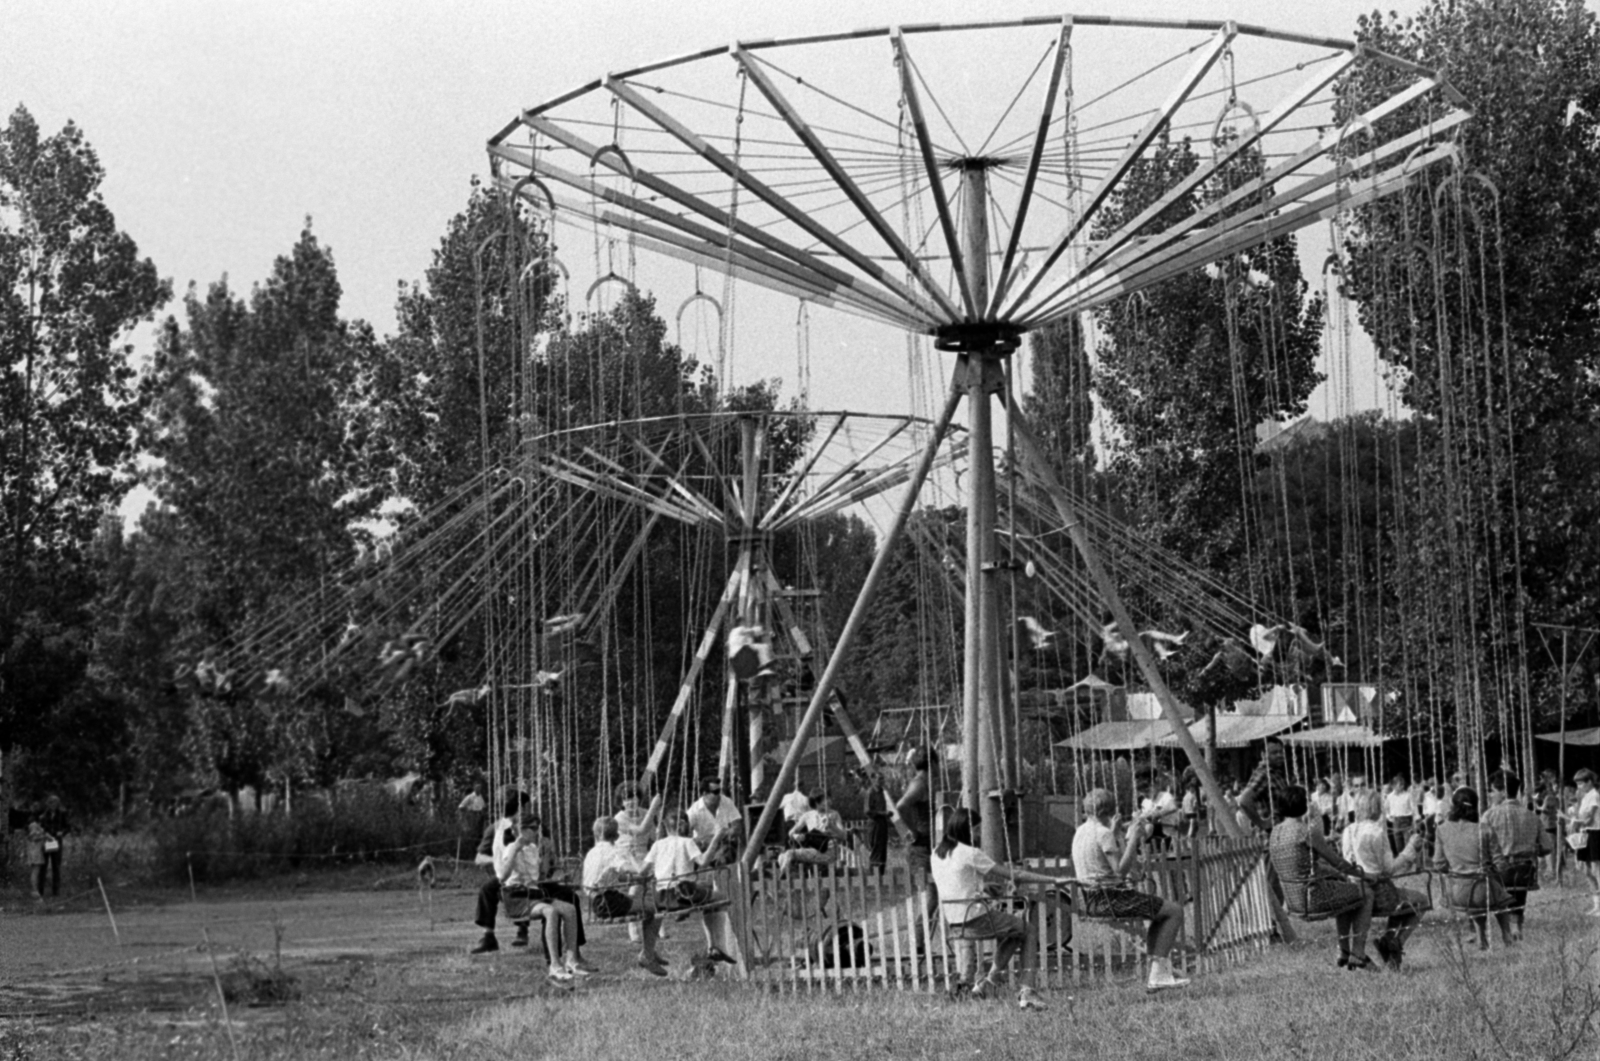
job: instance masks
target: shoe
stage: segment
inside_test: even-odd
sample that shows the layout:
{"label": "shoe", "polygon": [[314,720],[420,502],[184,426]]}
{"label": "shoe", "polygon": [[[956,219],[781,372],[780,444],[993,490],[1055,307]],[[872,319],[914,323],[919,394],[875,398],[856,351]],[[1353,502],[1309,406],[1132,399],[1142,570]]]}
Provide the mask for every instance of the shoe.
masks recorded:
{"label": "shoe", "polygon": [[1356,958],[1352,957],[1346,967],[1352,971],[1367,970],[1376,971],[1381,967],[1368,956],[1363,954],[1360,958]]}
{"label": "shoe", "polygon": [[601,971],[599,967],[583,959],[578,959],[568,964],[575,969],[590,974],[598,973]]}
{"label": "shoe", "polygon": [[658,959],[654,961],[647,957],[641,957],[637,963],[638,967],[657,977],[665,977],[668,972],[666,965]]}
{"label": "shoe", "polygon": [[1374,947],[1384,965],[1393,968],[1393,946],[1391,941],[1387,936],[1378,938],[1374,943]]}
{"label": "shoe", "polygon": [[1350,956],[1347,954],[1341,954],[1336,963],[1337,968],[1347,968],[1350,963]]}
{"label": "shoe", "polygon": [[737,964],[736,960],[718,947],[712,946],[706,952],[707,956],[710,960],[727,964]]}
{"label": "shoe", "polygon": [[580,978],[587,978],[593,974],[589,969],[583,967],[581,963],[573,962],[569,960],[564,967],[569,974],[573,977]]}
{"label": "shoe", "polygon": [[1038,997],[1033,988],[1025,986],[1019,989],[1017,1001],[1018,1008],[1024,1010],[1044,1010],[1049,1007]]}
{"label": "shoe", "polygon": [[1150,974],[1147,984],[1147,991],[1153,992],[1164,990],[1184,988],[1190,985],[1191,980],[1176,976],[1173,972],[1169,961],[1162,959],[1152,961]]}
{"label": "shoe", "polygon": [[494,934],[491,932],[485,934],[469,952],[474,955],[498,951],[499,948],[497,940]]}
{"label": "shoe", "polygon": [[528,946],[529,940],[528,930],[526,925],[518,928],[518,933],[510,945],[514,947],[524,947]]}
{"label": "shoe", "polygon": [[562,966],[556,965],[552,965],[548,970],[547,975],[550,980],[561,982],[571,982],[574,978],[572,973]]}

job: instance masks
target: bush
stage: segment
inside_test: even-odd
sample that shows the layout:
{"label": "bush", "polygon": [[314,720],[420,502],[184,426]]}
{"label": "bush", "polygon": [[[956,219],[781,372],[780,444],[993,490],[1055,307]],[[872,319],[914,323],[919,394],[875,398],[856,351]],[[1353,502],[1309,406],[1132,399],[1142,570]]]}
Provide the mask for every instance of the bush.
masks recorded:
{"label": "bush", "polygon": [[191,865],[196,882],[255,877],[297,869],[359,861],[415,862],[425,855],[454,854],[458,837],[455,820],[436,817],[430,808],[401,800],[378,788],[359,788],[319,800],[306,800],[291,815],[280,813],[230,815],[218,808],[157,823],[154,828],[154,869],[160,878],[186,883]]}

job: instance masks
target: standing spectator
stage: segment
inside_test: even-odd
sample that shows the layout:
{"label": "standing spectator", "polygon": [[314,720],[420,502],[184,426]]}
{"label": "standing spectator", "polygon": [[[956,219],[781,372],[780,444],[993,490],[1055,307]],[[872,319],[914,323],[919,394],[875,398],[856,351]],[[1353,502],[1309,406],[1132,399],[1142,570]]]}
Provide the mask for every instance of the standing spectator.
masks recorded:
{"label": "standing spectator", "polygon": [[1408,842],[1416,820],[1416,802],[1407,778],[1402,774],[1398,774],[1392,779],[1390,787],[1384,798],[1384,809],[1387,816],[1387,831],[1392,854],[1398,856]]}
{"label": "standing spectator", "polygon": [[1534,809],[1540,818],[1550,854],[1548,872],[1552,879],[1558,879],[1562,857],[1562,846],[1559,835],[1559,825],[1561,814],[1560,788],[1554,771],[1547,769],[1541,772],[1540,782],[1534,794]]}
{"label": "standing spectator", "polygon": [[1336,802],[1336,830],[1341,832],[1354,821],[1354,813],[1357,803],[1362,800],[1367,789],[1367,778],[1361,774],[1351,774]]}
{"label": "standing spectator", "polygon": [[1509,895],[1514,939],[1521,940],[1528,891],[1539,888],[1539,860],[1548,850],[1542,820],[1519,800],[1521,782],[1517,775],[1498,769],[1489,778],[1491,807],[1481,816],[1481,824],[1494,833],[1508,864],[1502,874],[1502,881]]}
{"label": "standing spectator", "polygon": [[36,800],[25,812],[26,830],[27,861],[38,904],[43,904],[45,900],[44,888],[46,864],[45,843],[48,837],[41,823],[43,808]]}
{"label": "standing spectator", "polygon": [[891,804],[882,778],[875,768],[862,772],[866,792],[865,801],[870,825],[868,865],[880,873],[886,868],[891,824]]}
{"label": "standing spectator", "polygon": [[1181,807],[1184,824],[1184,835],[1192,839],[1200,836],[1204,831],[1206,806],[1200,781],[1197,773],[1191,765],[1185,769],[1182,782],[1184,792],[1181,803]]}
{"label": "standing spectator", "polygon": [[1568,820],[1569,834],[1568,843],[1575,851],[1577,861],[1582,867],[1589,881],[1592,894],[1592,903],[1588,916],[1600,917],[1600,791],[1596,787],[1596,773],[1586,768],[1578,771],[1573,777],[1577,787],[1578,803]]}
{"label": "standing spectator", "polygon": [[1312,797],[1313,809],[1320,819],[1323,835],[1327,836],[1331,833],[1335,808],[1335,797],[1327,778],[1317,779]]}
{"label": "standing spectator", "polygon": [[45,867],[49,869],[52,898],[59,896],[62,860],[65,837],[71,830],[70,823],[59,798],[51,793],[45,799],[42,811],[38,818],[39,824],[46,835],[43,843],[44,865],[39,868],[36,890],[42,898]]}
{"label": "standing spectator", "polygon": [[910,763],[912,777],[896,805],[896,813],[910,833],[907,846],[907,866],[913,886],[925,882],[928,890],[927,911],[929,918],[937,917],[939,911],[937,887],[931,876],[931,789],[929,773],[931,755],[926,748],[918,748],[911,754]]}
{"label": "standing spectator", "polygon": [[1150,784],[1147,797],[1141,802],[1140,815],[1148,824],[1147,840],[1153,849],[1170,849],[1172,833],[1183,813],[1172,791],[1171,777],[1164,775],[1157,775]]}
{"label": "standing spectator", "polygon": [[486,822],[487,803],[482,793],[482,783],[476,783],[457,806],[458,822],[461,834],[472,838],[475,842],[482,836]]}

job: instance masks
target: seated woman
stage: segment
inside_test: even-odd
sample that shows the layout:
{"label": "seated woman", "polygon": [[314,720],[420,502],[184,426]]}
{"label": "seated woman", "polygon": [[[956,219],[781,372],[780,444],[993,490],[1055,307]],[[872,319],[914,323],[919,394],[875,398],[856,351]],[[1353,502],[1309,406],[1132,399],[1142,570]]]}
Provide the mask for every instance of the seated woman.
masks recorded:
{"label": "seated woman", "polygon": [[832,864],[837,858],[840,844],[847,839],[848,833],[838,812],[832,809],[826,790],[817,789],[810,798],[811,809],[803,813],[788,835],[792,846],[779,856],[778,877],[783,877],[794,863],[818,865]]}
{"label": "seated woman", "polygon": [[665,964],[656,951],[659,927],[653,890],[644,888],[646,877],[642,864],[617,844],[619,829],[614,817],[601,816],[592,824],[596,843],[586,856],[583,865],[582,882],[595,915],[604,918],[641,917],[643,944],[638,965],[655,976],[665,976]]}
{"label": "seated woman", "polygon": [[1025,1009],[1045,1008],[1034,992],[1034,961],[1036,957],[1036,928],[1030,921],[994,907],[989,901],[984,884],[990,879],[1056,884],[1055,877],[1002,866],[972,844],[972,827],[980,822],[979,816],[964,808],[954,810],[947,820],[942,839],[931,855],[931,874],[938,887],[944,919],[952,929],[960,927],[965,940],[990,939],[998,941],[993,961],[985,978],[972,988],[975,997],[989,997],[998,986],[998,976],[1020,949],[1022,962],[1018,1006]]}
{"label": "seated woman", "polygon": [[1488,914],[1493,912],[1507,947],[1514,942],[1508,897],[1499,876],[1508,864],[1493,831],[1482,826],[1479,820],[1479,797],[1474,789],[1462,787],[1451,796],[1449,818],[1437,827],[1433,869],[1449,874],[1445,887],[1450,906],[1467,913],[1477,929],[1480,950],[1487,950],[1489,946],[1487,927]]}
{"label": "seated woman", "polygon": [[545,941],[549,962],[549,978],[558,981],[570,981],[576,976],[586,976],[590,973],[579,964],[565,942],[574,940],[578,913],[570,902],[547,895],[541,888],[542,867],[538,815],[530,810],[521,812],[515,837],[507,842],[505,834],[496,833],[493,856],[496,875],[501,885],[501,898],[512,921],[524,921],[540,915],[545,925]]}
{"label": "seated woman", "polygon": [[1191,981],[1174,975],[1169,955],[1184,925],[1183,910],[1177,903],[1127,886],[1126,877],[1147,834],[1146,823],[1137,819],[1128,830],[1125,845],[1117,844],[1116,799],[1108,790],[1096,788],[1085,797],[1085,820],[1073,834],[1072,865],[1083,890],[1085,916],[1125,919],[1149,919],[1146,942],[1151,967],[1146,987],[1151,991],[1187,987]]}
{"label": "seated woman", "polygon": [[1423,839],[1420,831],[1412,831],[1398,856],[1393,854],[1390,840],[1381,820],[1385,797],[1375,790],[1362,793],[1354,803],[1355,822],[1342,834],[1342,855],[1373,881],[1373,917],[1388,917],[1386,930],[1374,946],[1389,969],[1398,970],[1401,966],[1405,942],[1431,904],[1425,893],[1396,886],[1391,879],[1415,871],[1424,860]]}
{"label": "seated woman", "polygon": [[1318,828],[1305,823],[1308,805],[1305,788],[1288,784],[1276,796],[1273,807],[1276,821],[1269,839],[1269,857],[1284,892],[1285,905],[1292,914],[1308,920],[1334,916],[1339,934],[1339,967],[1354,969],[1377,969],[1366,953],[1366,941],[1373,910],[1373,893],[1352,876],[1360,877],[1359,869],[1345,860]]}

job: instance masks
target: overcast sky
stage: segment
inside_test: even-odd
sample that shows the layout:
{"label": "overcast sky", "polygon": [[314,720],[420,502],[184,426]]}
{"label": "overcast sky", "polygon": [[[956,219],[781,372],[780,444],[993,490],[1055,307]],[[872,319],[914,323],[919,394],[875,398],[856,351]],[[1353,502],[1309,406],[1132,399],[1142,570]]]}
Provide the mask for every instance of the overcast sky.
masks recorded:
{"label": "overcast sky", "polygon": [[[1059,8],[1039,3],[864,0],[857,2],[672,3],[595,0],[586,3],[518,2],[224,2],[220,0],[6,0],[0,40],[0,107],[25,103],[48,133],[72,119],[83,129],[108,172],[103,194],[120,224],[180,292],[192,281],[204,286],[226,273],[241,292],[267,273],[274,257],[290,249],[307,215],[339,264],[345,316],[365,318],[383,335],[393,331],[396,283],[420,278],[449,218],[463,207],[472,175],[486,173],[485,141],[520,109],[612,70],[736,39],[837,31],[893,23],[1079,12],[1232,19],[1349,38],[1358,14],[1374,6],[1347,0],[1081,3]],[[835,331],[817,310],[812,331],[813,407],[863,406],[861,378],[834,355],[838,347],[877,344],[902,371],[874,381],[872,412],[905,410],[904,345],[893,332]],[[794,310],[787,306],[767,324],[775,360],[751,372],[794,377]],[[659,292],[662,306],[674,307],[689,291]]]}

